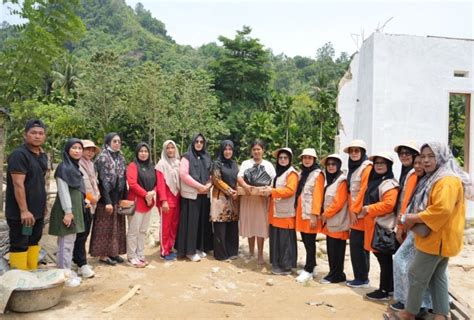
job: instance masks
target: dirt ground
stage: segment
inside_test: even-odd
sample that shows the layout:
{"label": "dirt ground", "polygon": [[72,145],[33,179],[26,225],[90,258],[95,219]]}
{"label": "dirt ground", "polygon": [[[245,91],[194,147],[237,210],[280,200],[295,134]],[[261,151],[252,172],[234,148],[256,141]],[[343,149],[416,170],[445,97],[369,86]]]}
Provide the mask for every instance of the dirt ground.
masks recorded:
{"label": "dirt ground", "polygon": [[[94,278],[83,281],[79,288],[65,288],[60,303],[55,307],[45,311],[27,314],[8,313],[1,318],[8,319],[115,319],[119,317],[127,319],[186,318],[283,318],[300,319],[307,318],[326,319],[382,319],[382,313],[386,311],[389,302],[380,303],[369,301],[363,298],[364,294],[378,287],[378,264],[374,256],[371,256],[370,289],[352,289],[342,284],[327,284],[323,285],[318,282],[328,271],[328,266],[324,240],[318,241],[318,275],[315,280],[304,284],[297,284],[294,276],[275,276],[270,273],[270,265],[258,266],[255,259],[247,259],[248,248],[246,239],[241,239],[239,258],[231,262],[221,262],[209,257],[197,263],[184,260],[166,262],[159,258],[159,247],[155,245],[153,238],[159,226],[158,215],[154,214],[146,250],[147,258],[152,262],[145,269],[136,269],[124,264],[113,266],[106,266],[91,258],[89,262],[93,267],[96,274]],[[467,302],[474,301],[474,271],[473,267],[474,245],[468,245],[458,257],[451,259],[449,265],[450,287]],[[101,312],[107,307],[115,303],[135,285],[140,285],[140,292],[118,308],[108,313]],[[298,245],[299,267],[304,264],[304,245],[299,241]],[[348,279],[352,278],[350,259],[347,250],[345,269]],[[51,247],[55,239],[45,235],[43,242],[46,247]],[[268,262],[268,244],[266,243],[266,259]]]}

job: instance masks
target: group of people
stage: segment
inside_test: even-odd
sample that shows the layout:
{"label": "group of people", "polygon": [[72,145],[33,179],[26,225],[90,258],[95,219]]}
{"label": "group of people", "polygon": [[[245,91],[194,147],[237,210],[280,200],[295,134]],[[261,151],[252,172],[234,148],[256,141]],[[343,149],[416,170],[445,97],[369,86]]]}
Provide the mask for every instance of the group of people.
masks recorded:
{"label": "group of people", "polygon": [[[390,152],[375,153],[368,158],[366,143],[355,139],[343,150],[349,157],[347,174],[342,171],[343,159],[338,153],[319,159],[314,148],[306,148],[299,156],[300,170],[295,169],[293,152],[289,147],[273,151],[276,165],[264,159],[265,144],[257,139],[251,146],[251,158],[238,165],[234,159],[234,143],[229,140],[222,140],[215,161],[211,160],[203,133],[195,135],[186,153],[180,157],[175,143],[171,139],[164,142],[160,160],[156,166],[152,163],[150,146],[142,142],[137,145],[134,160],[127,166],[120,151],[121,141],[118,133],[110,133],[105,138],[102,151],[90,140],[69,139],[65,145],[61,162],[55,172],[58,191],[49,222],[49,233],[58,236],[57,265],[70,270],[74,261],[82,277],[93,277],[93,272],[87,263],[86,242],[91,230],[89,254],[105,264],[112,265],[125,262],[121,255],[126,254],[130,265],[144,268],[148,263],[144,253],[144,243],[152,209],[156,206],[161,217],[160,256],[167,261],[183,257],[196,263],[212,251],[216,260],[231,260],[238,257],[239,235],[248,239],[250,257],[254,256],[257,243],[257,263],[264,264],[264,241],[268,237],[272,274],[289,275],[297,266],[297,232],[300,232],[306,251],[305,265],[295,280],[302,283],[313,279],[316,272],[316,234],[326,234],[329,271],[319,282],[324,284],[345,282],[349,287],[369,287],[369,252],[374,253],[380,265],[380,281],[378,289],[365,295],[370,300],[389,300],[393,293],[396,302],[391,306],[397,313],[384,316],[411,320],[425,307],[441,318],[450,314],[446,272],[448,258],[456,255],[461,251],[465,214],[464,191],[473,187],[470,178],[457,164],[448,147],[440,143],[425,143],[420,147],[411,141],[394,147],[403,167],[397,180],[392,169],[394,162]],[[11,154],[8,161],[6,210],[11,240],[10,267],[27,270],[36,268],[46,203],[44,180],[47,162],[41,147],[45,138],[45,126],[39,119],[28,121],[24,131],[25,144]],[[128,216],[128,229],[124,216],[119,213],[123,199],[134,201],[136,213]],[[343,263],[348,239],[354,279],[347,281]],[[72,275],[70,286],[78,285],[81,279]]]}

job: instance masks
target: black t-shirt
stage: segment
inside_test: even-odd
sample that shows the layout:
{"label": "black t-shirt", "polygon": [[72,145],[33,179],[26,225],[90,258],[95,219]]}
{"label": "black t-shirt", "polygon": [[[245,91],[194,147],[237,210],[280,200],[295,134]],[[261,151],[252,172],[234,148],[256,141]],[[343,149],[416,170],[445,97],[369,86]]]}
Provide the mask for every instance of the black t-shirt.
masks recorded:
{"label": "black t-shirt", "polygon": [[47,168],[47,156],[43,152],[38,155],[32,152],[24,145],[12,151],[12,153],[8,158],[6,197],[6,205],[5,209],[7,219],[20,220],[21,218],[19,207],[14,194],[14,187],[11,174],[25,174],[25,189],[27,206],[29,211],[34,215],[35,219],[39,219],[43,218],[46,205],[45,175]]}

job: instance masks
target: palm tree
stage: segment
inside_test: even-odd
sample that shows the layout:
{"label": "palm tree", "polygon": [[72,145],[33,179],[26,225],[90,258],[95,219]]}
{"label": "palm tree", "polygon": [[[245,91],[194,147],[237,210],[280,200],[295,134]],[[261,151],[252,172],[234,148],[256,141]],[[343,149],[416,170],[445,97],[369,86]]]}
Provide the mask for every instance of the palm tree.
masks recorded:
{"label": "palm tree", "polygon": [[[68,55],[64,60],[64,64],[62,67],[63,72],[53,70],[51,74],[53,79],[52,86],[53,90],[59,90],[65,103],[66,104],[70,104],[76,98],[75,95],[77,87],[80,85],[80,80],[81,76],[78,72],[73,63],[72,55]],[[70,95],[74,95],[72,99],[70,99]]]}

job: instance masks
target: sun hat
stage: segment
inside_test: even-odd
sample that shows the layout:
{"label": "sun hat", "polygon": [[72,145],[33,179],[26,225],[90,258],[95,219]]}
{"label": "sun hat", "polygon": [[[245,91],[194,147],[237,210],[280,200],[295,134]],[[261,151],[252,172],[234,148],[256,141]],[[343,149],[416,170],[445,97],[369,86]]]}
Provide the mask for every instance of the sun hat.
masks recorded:
{"label": "sun hat", "polygon": [[391,156],[390,152],[379,152],[369,157],[369,160],[374,161],[375,158],[378,157],[385,159],[393,163],[394,161],[392,155]]}
{"label": "sun hat", "polygon": [[354,139],[356,140],[352,140],[350,144],[343,149],[343,150],[345,153],[349,153],[349,148],[354,147],[358,147],[364,149],[366,152],[367,150],[367,146],[365,142],[363,140],[359,139]]}
{"label": "sun hat", "polygon": [[299,157],[300,159],[304,156],[311,156],[315,158],[316,159],[318,159],[316,151],[314,148],[305,148],[302,152]]}
{"label": "sun hat", "polygon": [[321,165],[325,166],[327,161],[327,160],[333,158],[333,159],[337,159],[342,162],[341,163],[341,165],[343,161],[341,156],[338,154],[333,154],[329,155],[325,157],[320,161]]}
{"label": "sun hat", "polygon": [[277,157],[279,153],[279,152],[284,151],[288,152],[292,157],[293,155],[291,148],[285,147],[282,148],[280,148],[276,150],[271,154],[275,157]]}
{"label": "sun hat", "polygon": [[94,149],[95,154],[99,153],[100,152],[100,148],[95,145],[93,141],[89,140],[81,140],[83,145],[83,149],[90,148],[94,148],[95,150]]}
{"label": "sun hat", "polygon": [[398,153],[400,148],[403,147],[411,149],[415,151],[419,154],[420,152],[420,150],[417,144],[414,140],[411,140],[396,146],[394,149],[395,152]]}

